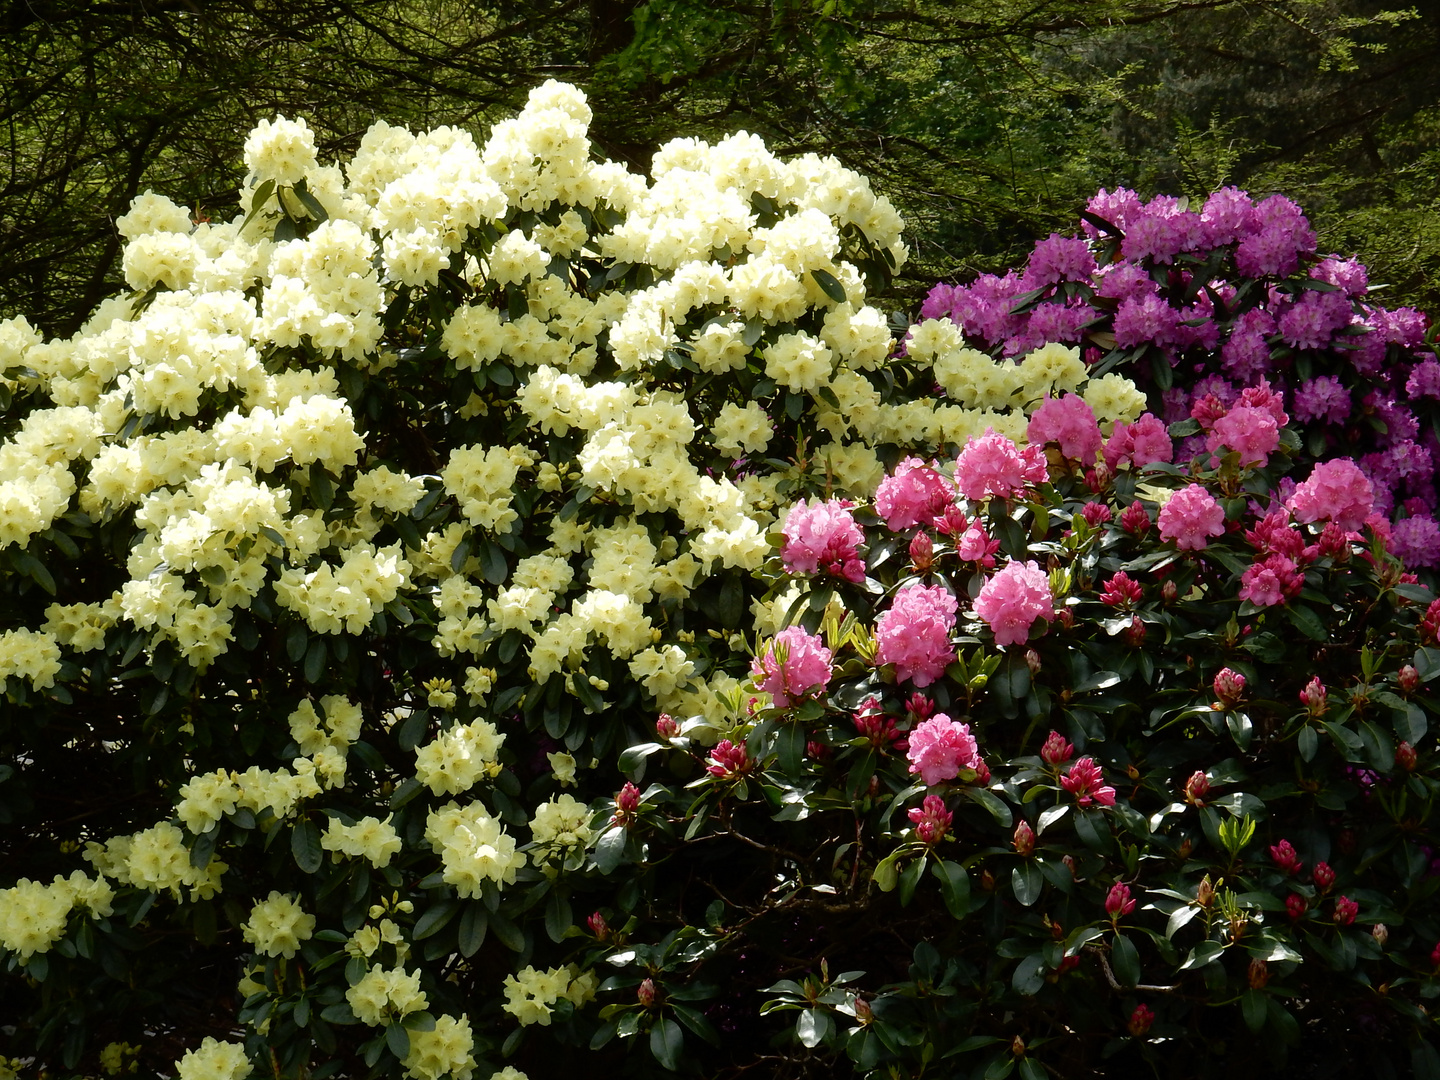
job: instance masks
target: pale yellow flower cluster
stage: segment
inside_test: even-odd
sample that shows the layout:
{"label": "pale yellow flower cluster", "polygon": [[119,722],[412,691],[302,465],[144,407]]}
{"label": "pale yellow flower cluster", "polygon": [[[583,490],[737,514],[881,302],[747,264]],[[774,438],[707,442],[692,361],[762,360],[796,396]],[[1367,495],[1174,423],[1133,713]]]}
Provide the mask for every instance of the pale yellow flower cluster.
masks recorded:
{"label": "pale yellow flower cluster", "polygon": [[369,969],[361,979],[347,989],[345,996],[357,1018],[370,1026],[382,1026],[401,1019],[407,1014],[425,1010],[428,1005],[428,997],[420,988],[420,973],[418,969],[408,973],[402,968],[388,970],[377,966]]}
{"label": "pale yellow flower cluster", "polygon": [[506,1002],[501,1008],[517,1018],[520,1024],[550,1026],[554,1005],[562,997],[578,1007],[593,998],[599,980],[592,972],[577,973],[575,966],[540,970],[528,965],[515,975],[507,976],[504,983]]}
{"label": "pale yellow flower cluster", "polygon": [[77,869],[68,878],[57,874],[50,885],[21,878],[14,887],[0,891],[0,946],[18,955],[21,963],[26,963],[35,953],[45,953],[64,935],[69,915],[77,906],[86,908],[93,919],[110,916],[114,891],[103,875],[92,879]]}
{"label": "pale yellow flower cluster", "polygon": [[344,856],[367,859],[375,868],[383,868],[389,865],[391,858],[402,849],[402,841],[391,823],[367,816],[360,819],[352,825],[344,825],[339,818],[330,818],[321,839],[322,849],[333,852],[336,862]]}
{"label": "pale yellow flower cluster", "polygon": [[500,822],[488,814],[482,803],[474,802],[464,807],[453,801],[428,815],[425,836],[430,845],[441,857],[444,881],[456,887],[460,897],[479,898],[486,880],[501,886],[513,884],[518,870],[526,864],[526,854],[517,851],[514,838],[503,831]]}
{"label": "pale yellow flower cluster", "polygon": [[187,1052],[176,1064],[178,1080],[244,1080],[254,1069],[246,1054],[243,1044],[219,1041],[208,1036],[203,1039],[200,1047]]}
{"label": "pale yellow flower cluster", "polygon": [[557,849],[583,848],[594,834],[587,824],[591,815],[588,807],[568,794],[562,794],[556,799],[542,803],[536,809],[530,824],[534,843],[537,847]]}
{"label": "pale yellow flower cluster", "polygon": [[420,782],[427,785],[434,794],[459,794],[469,789],[483,776],[491,775],[497,767],[497,755],[505,739],[490,722],[477,719],[467,724],[458,724],[441,733],[417,751],[416,775]]}
{"label": "pale yellow flower cluster", "polygon": [[442,1014],[431,1031],[410,1031],[410,1049],[403,1062],[407,1075],[415,1080],[435,1080],[448,1075],[457,1080],[471,1080],[475,1064],[473,1056],[474,1041],[468,1017],[463,1015],[458,1018]]}
{"label": "pale yellow flower cluster", "polygon": [[313,935],[316,922],[315,915],[304,912],[297,901],[273,889],[268,897],[253,906],[249,920],[241,927],[244,940],[254,945],[259,954],[292,958],[302,943]]}

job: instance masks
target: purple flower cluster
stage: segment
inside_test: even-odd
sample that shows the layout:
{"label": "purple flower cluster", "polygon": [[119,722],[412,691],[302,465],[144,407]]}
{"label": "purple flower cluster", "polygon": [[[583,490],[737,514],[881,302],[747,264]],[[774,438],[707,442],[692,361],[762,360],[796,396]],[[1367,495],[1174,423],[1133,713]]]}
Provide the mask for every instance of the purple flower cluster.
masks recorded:
{"label": "purple flower cluster", "polygon": [[1210,195],[1199,207],[1167,195],[1145,200],[1129,189],[1102,190],[1088,202],[1080,236],[1051,235],[1037,243],[1026,267],[1001,276],[984,275],[968,286],[936,285],[921,311],[925,318],[950,317],[972,343],[998,356],[1017,357],[1049,341],[1081,344],[1090,363],[1121,370],[1150,393],[1152,411],[1169,423],[1200,418],[1203,430],[1177,442],[1177,461],[1226,447],[1263,466],[1271,457],[1273,433],[1245,428],[1245,413],[1233,415],[1216,434],[1210,427],[1239,397],[1240,389],[1267,380],[1300,429],[1302,460],[1352,459],[1374,487],[1376,511],[1394,516],[1397,531],[1391,540],[1412,566],[1440,566],[1440,530],[1435,466],[1440,454],[1440,360],[1426,339],[1427,317],[1411,308],[1386,309],[1370,301],[1367,269],[1358,259],[1316,255],[1317,237],[1298,205],[1279,194],[1257,201],[1231,186]]}

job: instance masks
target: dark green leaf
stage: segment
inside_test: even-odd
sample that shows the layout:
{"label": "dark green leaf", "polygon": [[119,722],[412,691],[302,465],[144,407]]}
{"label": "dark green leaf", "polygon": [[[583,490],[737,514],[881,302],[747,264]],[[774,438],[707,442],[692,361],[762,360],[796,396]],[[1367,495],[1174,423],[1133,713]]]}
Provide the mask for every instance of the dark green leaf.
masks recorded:
{"label": "dark green leaf", "polygon": [[673,1072],[678,1069],[679,1059],[683,1046],[683,1034],[678,1024],[668,1018],[662,1018],[652,1027],[650,1039],[650,1049],[656,1060],[666,1069]]}
{"label": "dark green leaf", "polygon": [[838,304],[846,303],[847,297],[843,285],[828,271],[819,268],[811,270],[811,276],[819,286],[826,296]]}
{"label": "dark green leaf", "polygon": [[1134,986],[1139,983],[1141,973],[1138,952],[1134,944],[1125,936],[1117,933],[1113,942],[1111,958],[1117,981],[1123,986]]}
{"label": "dark green leaf", "polygon": [[413,935],[415,940],[422,940],[437,933],[445,927],[458,911],[459,905],[456,900],[439,900],[424,911],[416,921]]}
{"label": "dark green leaf", "polygon": [[1246,991],[1241,997],[1242,1014],[1245,1022],[1250,1031],[1258,1034],[1264,1026],[1268,1015],[1266,996],[1259,990],[1252,988]]}
{"label": "dark green leaf", "polygon": [[402,1061],[409,1054],[410,1046],[409,1032],[401,1024],[392,1023],[386,1028],[385,1037],[386,1045],[394,1056]]}
{"label": "dark green leaf", "polygon": [[1045,960],[1041,954],[1035,953],[1021,959],[1012,977],[1012,984],[1015,990],[1025,996],[1035,996],[1043,986],[1046,969]]}
{"label": "dark green leaf", "polygon": [[312,874],[319,870],[323,857],[323,850],[319,830],[314,821],[307,817],[300,820],[291,832],[291,851],[296,864],[305,874]]}
{"label": "dark green leaf", "polygon": [[1039,898],[1044,882],[1044,877],[1038,866],[1033,861],[1027,860],[1015,866],[1012,871],[1012,886],[1016,899],[1022,906],[1029,907]]}

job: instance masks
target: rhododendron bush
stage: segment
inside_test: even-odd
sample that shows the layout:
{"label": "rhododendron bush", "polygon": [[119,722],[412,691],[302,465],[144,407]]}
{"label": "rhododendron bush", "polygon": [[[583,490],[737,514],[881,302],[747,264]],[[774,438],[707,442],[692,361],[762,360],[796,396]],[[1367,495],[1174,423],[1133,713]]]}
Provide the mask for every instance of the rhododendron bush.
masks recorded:
{"label": "rhododendron bush", "polygon": [[906,329],[872,304],[905,256],[897,215],[860,177],[817,155],[781,162],[752,136],[666,145],[646,178],[591,157],[582,96],[550,83],[481,144],[454,128],[417,135],[378,124],[344,165],[320,165],[304,124],[279,118],[250,134],[240,218],[201,225],[167,199],[147,194],[120,223],[129,292],[104,303],[77,337],[46,342],[19,318],[0,326],[0,816],[0,1009],[9,1071],[73,1075],[540,1078],[580,1066],[608,1075],[973,1075],[1069,1076],[1158,1062],[1177,1076],[1263,1059],[1429,1070],[1440,929],[1428,817],[1438,778],[1429,730],[1440,608],[1400,561],[1374,472],[1341,458],[1316,465],[1274,385],[1255,379],[1168,429],[1125,375],[1088,368],[1078,347],[1036,339],[996,362],[944,319]]}

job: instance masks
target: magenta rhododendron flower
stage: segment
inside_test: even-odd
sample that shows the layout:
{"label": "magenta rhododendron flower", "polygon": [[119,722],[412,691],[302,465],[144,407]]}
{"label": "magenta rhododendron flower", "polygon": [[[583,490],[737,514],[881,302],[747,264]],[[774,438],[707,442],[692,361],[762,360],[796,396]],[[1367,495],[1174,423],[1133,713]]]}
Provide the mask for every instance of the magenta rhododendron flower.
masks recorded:
{"label": "magenta rhododendron flower", "polygon": [[728,740],[721,740],[710,752],[706,770],[712,775],[722,779],[736,779],[750,770],[754,763],[750,758],[743,742],[736,744]]}
{"label": "magenta rhododendron flower", "polygon": [[1076,760],[1065,775],[1060,778],[1061,783],[1065,790],[1075,796],[1079,805],[1083,808],[1095,804],[1112,807],[1115,803],[1115,788],[1103,784],[1103,774],[1099,765],[1091,757],[1087,756]]}
{"label": "magenta rhododendron flower", "polygon": [[802,627],[794,626],[779,632],[761,656],[752,660],[752,672],[761,691],[768,692],[777,708],[787,708],[796,701],[827,686],[832,674],[832,654],[819,636],[808,633]]}
{"label": "magenta rhododendron flower", "polygon": [[921,779],[930,786],[956,778],[962,769],[975,770],[979,764],[978,745],[968,726],[952,720],[944,713],[938,713],[917,726],[910,734],[908,754],[909,772],[920,775]]}
{"label": "magenta rhododendron flower", "polygon": [[1298,486],[1285,505],[1297,520],[1306,523],[1332,519],[1341,528],[1347,531],[1359,531],[1374,507],[1374,490],[1370,482],[1355,463],[1347,458],[1318,463],[1312,471],[1310,477]]}
{"label": "magenta rhododendron flower", "polygon": [[1049,621],[1055,617],[1054,599],[1045,573],[1035,561],[1019,562],[1012,562],[986,581],[974,603],[975,614],[988,624],[994,633],[996,645],[1019,644],[1027,641],[1032,623],[1039,617]]}
{"label": "magenta rhododendron flower", "polygon": [[1093,464],[1101,448],[1102,436],[1093,411],[1083,398],[1074,394],[1067,394],[1057,398],[1047,397],[1030,418],[1027,429],[1027,440],[1031,445],[1057,444],[1065,457],[1088,465]]}
{"label": "magenta rhododendron flower", "polygon": [[1359,911],[1359,906],[1357,902],[1345,896],[1336,897],[1334,908],[1334,920],[1337,925],[1349,925],[1353,923]]}
{"label": "magenta rhododendron flower", "polygon": [[1303,585],[1304,578],[1293,559],[1279,553],[1270,555],[1247,568],[1243,575],[1239,598],[1260,606],[1274,606],[1298,596]]}
{"label": "magenta rhododendron flower", "polygon": [[1209,537],[1222,535],[1225,530],[1225,514],[1218,502],[1199,484],[1191,484],[1176,492],[1160,511],[1158,522],[1160,534],[1163,539],[1174,540],[1180,550],[1201,550],[1208,545]]}
{"label": "magenta rhododendron flower", "polygon": [[1153,462],[1170,462],[1173,458],[1174,447],[1165,425],[1160,419],[1147,412],[1143,414],[1132,424],[1116,420],[1110,439],[1105,443],[1104,454],[1105,462],[1112,472],[1129,465],[1137,469]]}
{"label": "magenta rhododendron flower", "polygon": [[848,503],[843,500],[816,501],[812,506],[803,498],[790,510],[782,530],[785,540],[782,552],[782,561],[788,573],[825,573],[858,583],[864,579],[865,568],[858,556],[858,548],[865,538],[850,512]]}
{"label": "magenta rhododendron flower", "polygon": [[876,635],[878,646],[876,661],[878,665],[895,664],[897,680],[912,680],[917,687],[925,687],[936,681],[956,656],[949,635],[955,625],[958,603],[955,597],[942,586],[927,586],[913,583],[907,585],[896,594],[890,608],[877,619]]}
{"label": "magenta rhododendron flower", "polygon": [[1142,587],[1123,571],[1119,571],[1105,582],[1099,599],[1107,605],[1124,608],[1139,601],[1142,596]]}
{"label": "magenta rhododendron flower", "polygon": [[961,560],[979,562],[985,569],[993,568],[995,561],[994,557],[1000,546],[1000,541],[989,536],[982,521],[977,517],[964,531],[957,540],[956,553]]}
{"label": "magenta rhododendron flower", "polygon": [[977,501],[992,497],[1007,499],[1023,494],[1027,486],[1045,482],[1049,476],[1043,453],[1038,446],[1028,446],[1021,450],[1015,443],[990,429],[984,435],[971,438],[958,456],[955,471],[956,485],[966,498]]}
{"label": "magenta rhododendron flower", "polygon": [[906,457],[896,468],[893,474],[881,481],[875,496],[875,509],[892,531],[899,531],[921,524],[929,524],[953,502],[955,491],[953,483],[929,464],[916,457]]}

